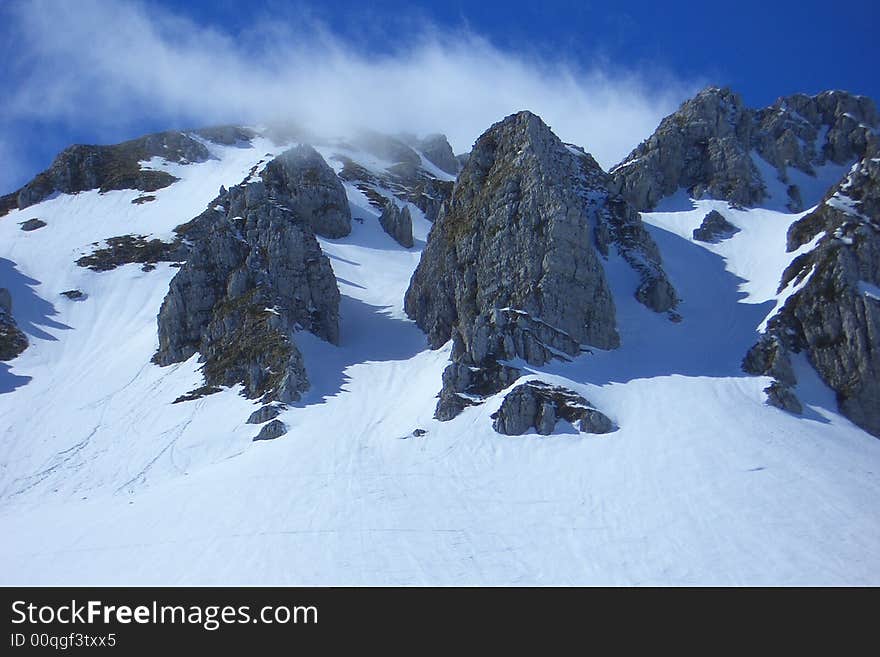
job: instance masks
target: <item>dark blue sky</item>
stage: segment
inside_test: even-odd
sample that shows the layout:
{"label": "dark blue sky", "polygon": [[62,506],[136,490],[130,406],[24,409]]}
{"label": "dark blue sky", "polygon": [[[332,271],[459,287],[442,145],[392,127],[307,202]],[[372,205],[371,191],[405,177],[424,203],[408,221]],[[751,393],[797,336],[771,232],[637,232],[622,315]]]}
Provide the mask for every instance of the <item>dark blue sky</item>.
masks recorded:
{"label": "dark blue sky", "polygon": [[[500,50],[545,60],[564,60],[586,68],[600,66],[632,71],[661,81],[668,78],[699,84],[728,85],[741,93],[749,106],[769,105],[776,97],[796,92],[814,93],[833,87],[880,98],[880,79],[876,67],[880,57],[880,2],[857,0],[841,3],[777,0],[726,2],[540,2],[404,2],[396,0],[337,0],[319,3],[224,0],[159,0],[144,3],[149,8],[161,8],[234,38],[250,31],[256,17],[294,25],[305,15],[320,22],[352,48],[380,55],[394,52],[401,35],[429,25],[452,32],[464,30],[483,37]],[[172,126],[166,114],[135,113],[129,121],[91,123],[79,114],[33,117],[0,113],[0,157],[9,161],[6,175],[0,177],[0,194],[20,185],[49,163],[56,152],[72,142],[111,142]],[[28,66],[39,66],[39,59],[16,59],[22,38],[19,27],[0,12],[0,58],[18,65],[0,67],[0,85],[11,90],[29,77]]]}

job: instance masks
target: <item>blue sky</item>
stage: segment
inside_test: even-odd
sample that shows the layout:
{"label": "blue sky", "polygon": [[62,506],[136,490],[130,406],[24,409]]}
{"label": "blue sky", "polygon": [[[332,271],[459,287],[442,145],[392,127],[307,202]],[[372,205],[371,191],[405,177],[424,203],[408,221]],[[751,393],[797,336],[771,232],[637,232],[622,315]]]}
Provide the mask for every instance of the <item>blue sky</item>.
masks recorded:
{"label": "blue sky", "polygon": [[110,143],[151,131],[229,121],[294,120],[340,131],[359,121],[377,128],[448,132],[457,150],[465,149],[481,130],[507,113],[526,108],[539,112],[566,139],[583,145],[608,167],[649,134],[660,118],[705,84],[730,85],[752,106],[767,105],[780,95],[839,88],[880,98],[880,39],[876,39],[880,3],[859,0],[842,4],[779,1],[701,2],[400,2],[395,0],[310,2],[207,0],[172,1],[11,0],[0,5],[0,80],[7,91],[0,100],[0,193],[13,190],[46,166],[60,149],[73,142]]}

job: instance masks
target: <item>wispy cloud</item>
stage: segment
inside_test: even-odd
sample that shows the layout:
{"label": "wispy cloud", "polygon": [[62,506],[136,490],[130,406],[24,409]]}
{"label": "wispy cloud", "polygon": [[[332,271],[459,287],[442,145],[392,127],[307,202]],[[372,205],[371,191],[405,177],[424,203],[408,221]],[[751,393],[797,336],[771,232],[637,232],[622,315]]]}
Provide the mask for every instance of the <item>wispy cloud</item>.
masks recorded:
{"label": "wispy cloud", "polygon": [[505,51],[465,29],[453,30],[424,23],[394,37],[394,46],[377,55],[343,38],[315,18],[274,22],[260,18],[245,33],[231,34],[134,1],[79,0],[75,3],[33,0],[7,5],[6,33],[14,35],[9,64],[17,83],[0,99],[0,110],[8,126],[17,121],[42,121],[103,127],[136,126],[166,120],[173,125],[294,120],[319,133],[343,133],[360,125],[387,132],[445,132],[457,151],[465,150],[487,126],[514,111],[527,108],[541,115],[563,139],[583,145],[605,166],[615,163],[651,131],[695,86],[667,77],[661,81],[622,66],[600,65],[585,69],[560,57]]}

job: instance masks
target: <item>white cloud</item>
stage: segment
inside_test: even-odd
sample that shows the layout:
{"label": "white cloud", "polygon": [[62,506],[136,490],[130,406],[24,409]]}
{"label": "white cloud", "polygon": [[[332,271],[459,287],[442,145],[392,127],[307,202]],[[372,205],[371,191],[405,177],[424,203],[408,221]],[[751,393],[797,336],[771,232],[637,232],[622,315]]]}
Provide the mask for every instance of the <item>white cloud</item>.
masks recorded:
{"label": "white cloud", "polygon": [[54,2],[34,0],[9,7],[10,33],[15,35],[17,85],[0,101],[0,110],[8,120],[40,120],[104,126],[137,125],[147,117],[154,125],[157,118],[195,126],[221,122],[255,123],[281,119],[294,120],[320,133],[343,133],[358,125],[388,132],[446,132],[456,151],[465,150],[488,125],[515,111],[528,108],[542,116],[564,140],[584,145],[606,167],[620,160],[695,88],[671,79],[656,81],[624,68],[605,66],[584,70],[557,59],[504,51],[466,30],[442,30],[429,24],[397,35],[391,54],[371,55],[312,19],[274,24],[260,19],[245,34],[230,35],[136,2]]}

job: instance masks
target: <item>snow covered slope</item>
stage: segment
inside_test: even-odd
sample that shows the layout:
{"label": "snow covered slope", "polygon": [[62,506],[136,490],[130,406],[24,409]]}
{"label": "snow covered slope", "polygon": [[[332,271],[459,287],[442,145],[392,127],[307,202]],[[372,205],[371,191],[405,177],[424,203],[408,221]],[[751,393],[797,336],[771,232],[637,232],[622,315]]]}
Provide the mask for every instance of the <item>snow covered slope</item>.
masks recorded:
{"label": "snow covered slope", "polygon": [[[369,198],[354,183],[346,182],[354,230],[343,239],[321,239],[342,292],[340,347],[298,333],[312,385],[307,397],[281,414],[290,432],[278,440],[253,443],[254,427],[243,422],[256,406],[232,389],[191,402],[171,403],[202,382],[195,359],[163,369],[149,362],[158,345],[155,318],[175,270],[166,263],[146,272],[134,263],[100,274],[73,264],[94,242],[127,232],[167,238],[174,227],[203,211],[221,185],[235,185],[282,146],[257,137],[249,147],[206,144],[216,159],[185,165],[152,162],[181,179],[144,204],[133,204],[137,190],[59,195],[0,219],[0,286],[11,289],[16,320],[32,345],[0,374],[0,584],[880,584],[880,443],[837,413],[833,396],[804,363],[797,364],[803,418],[766,406],[762,390],[770,379],[742,374],[741,359],[774,306],[780,273],[796,254],[785,254],[785,230],[801,215],[766,209],[734,210],[721,202],[671,198],[655,212],[643,214],[681,301],[679,324],[651,312],[631,297],[636,273],[614,252],[605,266],[616,298],[621,348],[529,370],[578,392],[604,410],[620,428],[609,435],[500,436],[491,428],[502,394],[444,424],[431,418],[450,346],[433,352],[403,310],[403,297],[431,226],[413,205],[415,248],[405,250],[382,231]],[[695,243],[690,234],[713,207],[741,230],[718,244]],[[353,148],[344,153],[368,170],[380,171],[386,163]],[[25,233],[18,224],[36,216],[48,225]],[[316,147],[339,172],[333,146]],[[81,301],[59,295],[74,288],[86,293]]]}

